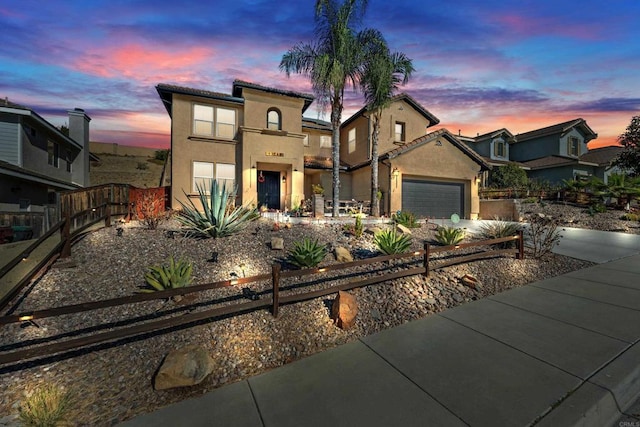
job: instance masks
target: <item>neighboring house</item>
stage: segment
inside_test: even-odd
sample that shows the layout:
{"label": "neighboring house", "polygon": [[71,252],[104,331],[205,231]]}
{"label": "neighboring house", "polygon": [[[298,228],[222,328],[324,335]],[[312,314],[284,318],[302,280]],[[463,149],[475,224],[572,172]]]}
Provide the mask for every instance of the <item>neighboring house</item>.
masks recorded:
{"label": "neighboring house", "polygon": [[628,172],[618,167],[613,165],[613,162],[624,149],[622,146],[607,146],[602,148],[591,149],[587,152],[581,155],[580,160],[581,162],[593,164],[593,168],[590,174],[602,180],[606,184],[612,174],[625,174]]}
{"label": "neighboring house", "polygon": [[89,186],[89,168],[90,164],[89,141],[89,125],[90,119],[82,109],[69,110],[69,136],[64,135],[60,130],[51,124],[30,108],[13,103],[6,99],[0,102],[0,211],[42,211],[46,205],[55,204],[55,192]]}
{"label": "neighboring house", "polygon": [[579,175],[591,175],[597,165],[581,158],[588,150],[587,143],[597,138],[597,134],[590,128],[583,118],[576,119],[521,134],[515,135],[515,141],[510,148],[510,159],[522,163],[530,169],[526,172],[530,179],[536,179],[542,181],[547,181],[551,184],[560,184],[564,180],[574,179]]}
{"label": "neighboring house", "polygon": [[[156,88],[172,120],[171,151],[172,208],[177,208],[188,198],[195,200],[197,185],[213,179],[238,185],[240,203],[253,203],[273,209],[286,210],[311,197],[311,184],[322,184],[329,200],[332,186],[331,128],[328,122],[302,117],[315,98],[311,95],[271,88],[236,80],[231,95],[159,83]],[[476,218],[480,207],[477,190],[479,174],[490,167],[483,159],[445,130],[427,134],[427,128],[438,123],[437,119],[407,94],[394,97],[392,104],[383,113],[379,143],[380,163],[379,184],[383,194],[382,211],[388,214],[405,208],[423,216],[448,217],[454,213],[467,218]],[[366,110],[362,109],[344,122],[341,128],[341,200],[355,199],[365,201],[370,199],[371,122]]]}

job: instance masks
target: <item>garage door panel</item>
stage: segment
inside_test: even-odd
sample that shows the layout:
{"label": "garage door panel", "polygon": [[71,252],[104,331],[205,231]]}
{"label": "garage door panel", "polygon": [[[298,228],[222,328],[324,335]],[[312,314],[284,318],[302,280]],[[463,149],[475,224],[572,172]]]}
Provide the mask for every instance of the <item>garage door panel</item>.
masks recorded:
{"label": "garage door panel", "polygon": [[454,213],[464,216],[464,184],[460,183],[450,183],[411,179],[403,179],[402,186],[402,204],[403,210],[408,210],[419,216],[426,216],[440,218],[448,218]]}

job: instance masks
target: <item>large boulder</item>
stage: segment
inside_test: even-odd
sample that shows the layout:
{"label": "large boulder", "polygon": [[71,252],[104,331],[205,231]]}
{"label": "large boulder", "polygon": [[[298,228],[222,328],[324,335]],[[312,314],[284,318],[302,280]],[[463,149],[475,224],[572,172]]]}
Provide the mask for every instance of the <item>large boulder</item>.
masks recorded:
{"label": "large boulder", "polygon": [[352,262],[353,258],[349,250],[343,247],[336,247],[334,251],[336,260],[339,263],[343,263]]}
{"label": "large boulder", "polygon": [[358,310],[358,306],[355,296],[340,290],[332,305],[331,314],[331,318],[334,319],[334,323],[339,327],[344,330],[348,329],[354,325]]}
{"label": "large boulder", "polygon": [[189,346],[171,352],[166,356],[155,378],[154,387],[157,390],[163,390],[178,387],[190,386],[198,384],[204,380],[214,369],[214,362],[205,348],[197,346]]}

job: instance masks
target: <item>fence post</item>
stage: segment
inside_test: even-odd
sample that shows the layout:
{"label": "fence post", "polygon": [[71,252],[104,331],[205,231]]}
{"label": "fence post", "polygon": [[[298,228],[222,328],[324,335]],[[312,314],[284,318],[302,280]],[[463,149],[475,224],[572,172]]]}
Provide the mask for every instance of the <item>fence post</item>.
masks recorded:
{"label": "fence post", "polygon": [[424,276],[429,278],[429,265],[430,249],[430,245],[428,242],[424,242],[424,258],[423,262],[425,270]]}
{"label": "fence post", "polygon": [[111,207],[110,202],[106,202],[105,211],[105,227],[110,227],[111,225]]}
{"label": "fence post", "polygon": [[280,264],[272,264],[272,275],[273,297],[273,302],[272,313],[274,317],[278,318],[279,304],[279,290],[280,272],[281,268]]}
{"label": "fence post", "polygon": [[523,230],[519,230],[518,234],[518,238],[517,243],[518,241],[518,250],[517,259],[521,260],[524,259],[524,234]]}
{"label": "fence post", "polygon": [[67,209],[64,214],[64,225],[61,231],[61,237],[63,241],[63,245],[61,251],[60,258],[66,258],[71,255],[71,245],[70,230],[70,226],[71,220],[69,210]]}

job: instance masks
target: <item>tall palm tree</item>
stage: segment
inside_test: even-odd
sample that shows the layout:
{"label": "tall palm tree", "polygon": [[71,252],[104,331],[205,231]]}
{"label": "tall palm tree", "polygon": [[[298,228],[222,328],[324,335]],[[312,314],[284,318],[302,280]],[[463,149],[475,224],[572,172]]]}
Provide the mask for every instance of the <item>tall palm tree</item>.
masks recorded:
{"label": "tall palm tree", "polygon": [[389,107],[393,97],[399,86],[407,83],[414,69],[412,62],[404,53],[390,51],[382,35],[378,33],[377,35],[370,35],[366,37],[371,40],[378,40],[378,43],[366,45],[372,50],[367,55],[367,60],[364,65],[363,73],[360,84],[365,97],[366,107],[372,118],[372,135],[371,178],[371,214],[376,217],[380,215],[380,210],[378,194],[379,189],[378,178],[378,147],[381,115],[384,109]]}
{"label": "tall palm tree", "polygon": [[315,40],[311,43],[300,43],[283,55],[279,68],[289,76],[292,72],[309,76],[315,94],[322,108],[331,107],[332,151],[333,205],[332,216],[337,217],[339,212],[340,164],[340,147],[339,132],[343,107],[344,91],[348,84],[356,89],[364,60],[364,47],[359,43],[366,42],[363,37],[359,37],[354,28],[366,10],[367,0],[344,0],[343,4],[336,0],[316,0],[316,25]]}

